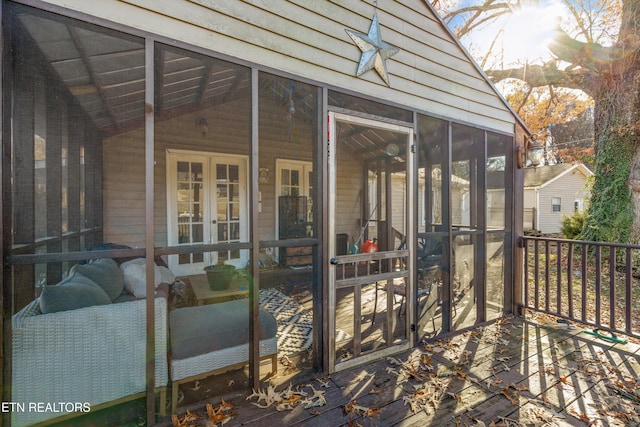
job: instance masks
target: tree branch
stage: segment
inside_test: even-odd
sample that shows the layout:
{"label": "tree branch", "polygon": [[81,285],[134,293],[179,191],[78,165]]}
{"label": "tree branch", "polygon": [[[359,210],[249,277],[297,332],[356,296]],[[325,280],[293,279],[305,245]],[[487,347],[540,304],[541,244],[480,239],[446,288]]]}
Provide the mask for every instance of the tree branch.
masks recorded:
{"label": "tree branch", "polygon": [[604,47],[598,43],[586,43],[576,40],[571,37],[559,27],[556,30],[556,35],[548,46],[550,51],[561,60],[573,64],[573,68],[580,67],[592,71],[597,71],[601,69],[603,65],[607,65],[616,59],[615,48]]}
{"label": "tree branch", "polygon": [[555,61],[551,61],[543,65],[529,65],[518,68],[514,68],[502,70],[489,70],[485,72],[495,83],[510,78],[522,80],[532,87],[540,87],[550,85],[559,86],[574,89],[589,90],[585,85],[585,71],[578,69],[561,70],[557,68]]}

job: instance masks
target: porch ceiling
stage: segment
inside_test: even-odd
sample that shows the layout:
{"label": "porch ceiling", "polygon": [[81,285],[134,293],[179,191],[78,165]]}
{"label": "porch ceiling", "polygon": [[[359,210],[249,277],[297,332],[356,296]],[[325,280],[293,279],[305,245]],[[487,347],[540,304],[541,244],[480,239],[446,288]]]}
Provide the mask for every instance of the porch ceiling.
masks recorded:
{"label": "porch ceiling", "polygon": [[[68,92],[78,105],[105,136],[111,136],[143,127],[145,107],[145,49],[143,39],[62,17],[53,17],[31,10],[16,15],[17,36],[29,40],[27,49],[22,49],[23,60],[33,61],[33,66],[41,70],[47,86],[56,87]],[[251,89],[250,70],[246,67],[170,46],[158,44],[155,53],[155,118],[166,120],[239,99],[250,99]],[[340,142],[346,144],[366,162],[391,159],[392,169],[403,170],[406,150],[406,136],[389,131],[350,124],[343,124]],[[282,111],[287,120],[294,114],[296,119],[308,124],[317,122],[317,109],[316,94],[309,90],[311,86],[263,73],[260,80],[261,99],[271,103],[270,107]],[[358,109],[367,111],[379,104],[361,100]],[[397,146],[398,154],[393,154]]]}
{"label": "porch ceiling", "polygon": [[[93,122],[106,136],[121,133],[143,126],[145,108],[145,53],[144,44],[140,39],[109,31],[97,32],[95,27],[85,27],[80,23],[63,19],[54,20],[29,13],[18,14],[20,33],[32,41],[33,57],[39,59],[36,65],[42,69],[42,61],[46,64],[43,71],[44,76],[57,76],[46,84],[58,84],[64,87]],[[239,98],[250,96],[250,74],[246,68],[190,52],[163,46],[156,48],[156,61],[159,65],[155,75],[156,94],[155,107],[157,116],[164,120]]]}

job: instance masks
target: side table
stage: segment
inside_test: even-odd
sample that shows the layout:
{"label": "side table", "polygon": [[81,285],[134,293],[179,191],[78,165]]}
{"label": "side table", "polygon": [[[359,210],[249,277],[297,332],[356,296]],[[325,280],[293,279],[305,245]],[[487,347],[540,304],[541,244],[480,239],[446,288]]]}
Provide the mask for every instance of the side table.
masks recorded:
{"label": "side table", "polygon": [[221,302],[236,299],[248,297],[249,289],[246,283],[242,284],[233,281],[228,289],[219,291],[215,291],[210,288],[206,275],[198,275],[196,276],[189,276],[188,280],[189,280],[197,301],[197,305],[202,305]]}

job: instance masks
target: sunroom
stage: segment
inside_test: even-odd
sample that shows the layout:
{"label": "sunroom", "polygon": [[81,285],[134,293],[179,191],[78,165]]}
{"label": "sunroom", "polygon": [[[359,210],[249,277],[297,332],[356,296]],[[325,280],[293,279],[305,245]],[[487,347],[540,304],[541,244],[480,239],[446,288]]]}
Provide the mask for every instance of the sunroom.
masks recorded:
{"label": "sunroom", "polygon": [[[517,208],[522,206],[513,189],[521,175],[516,166],[516,147],[526,136],[519,120],[425,2],[351,2],[346,5],[278,3],[268,10],[246,2],[227,8],[225,2],[105,3],[20,1],[3,3],[3,305],[4,402],[70,402],[59,411],[13,411],[11,425],[24,425],[81,415],[87,404],[92,412],[131,400],[142,402],[149,422],[234,389],[249,390],[265,378],[315,371],[334,372],[404,350],[422,340],[482,323],[512,311]],[[362,52],[345,31],[381,31],[386,42],[400,47],[372,70],[355,73]]]}

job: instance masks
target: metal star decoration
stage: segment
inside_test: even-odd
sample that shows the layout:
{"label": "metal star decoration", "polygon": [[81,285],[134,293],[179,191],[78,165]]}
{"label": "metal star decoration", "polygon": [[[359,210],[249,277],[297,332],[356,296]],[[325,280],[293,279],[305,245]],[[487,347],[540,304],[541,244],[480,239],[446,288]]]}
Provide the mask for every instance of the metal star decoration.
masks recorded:
{"label": "metal star decoration", "polygon": [[377,13],[374,13],[371,25],[367,34],[345,29],[347,33],[362,52],[356,75],[358,77],[370,69],[375,68],[388,87],[389,83],[386,64],[386,60],[399,52],[399,49],[383,41],[381,35]]}

